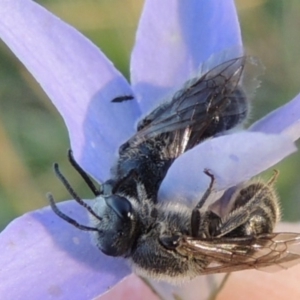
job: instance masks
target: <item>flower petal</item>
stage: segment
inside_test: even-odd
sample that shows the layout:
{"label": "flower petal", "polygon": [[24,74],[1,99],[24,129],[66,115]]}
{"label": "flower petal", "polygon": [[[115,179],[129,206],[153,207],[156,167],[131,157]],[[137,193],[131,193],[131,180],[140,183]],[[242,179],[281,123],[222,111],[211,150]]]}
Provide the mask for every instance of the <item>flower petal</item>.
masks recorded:
{"label": "flower petal", "polygon": [[[6,299],[75,299],[91,299],[105,292],[131,272],[124,260],[108,257],[103,254],[91,243],[89,234],[72,226],[58,217],[48,207],[37,211],[27,214],[12,222],[0,235],[0,245],[1,251],[0,264],[1,268],[0,277],[0,295]],[[87,213],[80,209],[74,201],[68,201],[58,206],[71,217],[84,224],[88,222]]]}
{"label": "flower petal", "polygon": [[164,200],[185,199],[189,201],[200,201],[199,197],[207,188],[209,184],[209,178],[202,172],[205,168],[211,170],[216,179],[215,190],[222,190],[237,184],[248,180],[252,177],[271,167],[288,155],[297,150],[290,138],[284,135],[270,135],[257,132],[241,132],[239,133],[218,137],[207,141],[180,156],[172,165],[163,181],[159,191],[159,199]]}
{"label": "flower petal", "polygon": [[135,91],[140,103],[143,113],[149,112],[149,109],[158,104],[162,98],[173,89],[179,87],[187,80],[196,73],[201,62],[207,59],[213,54],[235,46],[241,45],[241,35],[237,16],[234,1],[230,0],[210,0],[212,1],[198,0],[185,1],[177,0],[148,0],[146,2],[137,33],[136,42],[132,55],[131,68],[131,80]]}
{"label": "flower petal", "polygon": [[110,103],[117,96],[132,95],[131,88],[123,77],[97,47],[77,31],[34,2],[27,0],[5,0],[0,2],[0,36],[27,68],[41,85],[63,117],[69,131],[73,151],[79,163],[98,180],[107,179],[110,168],[115,158],[116,151],[122,142],[127,140],[135,131],[133,125],[139,114],[135,100],[118,103]]}
{"label": "flower petal", "polygon": [[283,133],[291,137],[295,142],[300,136],[300,93],[294,99],[281,107],[272,112],[263,118],[252,125],[249,130],[254,131],[258,131],[266,133]]}

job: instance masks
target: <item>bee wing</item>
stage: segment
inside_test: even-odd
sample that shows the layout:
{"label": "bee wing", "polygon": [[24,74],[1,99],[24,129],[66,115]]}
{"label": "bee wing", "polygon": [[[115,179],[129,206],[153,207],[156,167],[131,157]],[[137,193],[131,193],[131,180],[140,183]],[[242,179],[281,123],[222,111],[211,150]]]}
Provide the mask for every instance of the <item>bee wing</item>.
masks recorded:
{"label": "bee wing", "polygon": [[257,269],[267,271],[276,271],[290,267],[300,262],[300,234],[296,233],[274,233],[253,237],[231,238],[221,238],[209,240],[203,239],[197,239],[188,237],[183,239],[177,249],[181,253],[188,256],[203,258],[207,259],[209,263],[204,269],[201,274],[208,274],[230,272],[248,269]]}
{"label": "bee wing", "polygon": [[[128,141],[130,143],[152,138],[160,134],[168,132],[173,132],[182,130],[181,136],[188,134],[191,139],[194,140],[193,144],[197,143],[205,138],[210,137],[222,131],[230,129],[245,119],[248,109],[248,105],[246,97],[241,87],[240,82],[246,61],[247,56],[242,56],[222,63],[212,69],[205,74],[192,79],[185,84],[183,88],[176,93],[170,101],[160,106],[142,120],[138,125],[138,133]],[[199,138],[195,138],[195,133]]]}

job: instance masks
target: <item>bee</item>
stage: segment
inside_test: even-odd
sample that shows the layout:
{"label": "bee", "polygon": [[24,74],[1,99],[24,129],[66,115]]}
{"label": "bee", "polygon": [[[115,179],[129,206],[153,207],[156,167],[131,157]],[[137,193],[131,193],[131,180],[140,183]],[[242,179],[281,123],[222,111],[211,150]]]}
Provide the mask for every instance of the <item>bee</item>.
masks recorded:
{"label": "bee", "polygon": [[[107,199],[102,195],[98,196],[93,207],[82,201],[77,199],[90,212],[92,227],[79,224],[59,210],[54,201],[53,197],[49,195],[50,203],[54,212],[60,217],[82,230],[91,231],[95,243],[103,253],[112,256],[120,256],[128,259],[136,273],[143,276],[175,283],[191,279],[199,275],[237,271],[247,269],[256,269],[267,270],[284,268],[296,264],[300,259],[300,233],[273,233],[275,224],[280,220],[280,210],[278,200],[273,185],[278,174],[277,170],[267,184],[260,181],[250,181],[235,187],[227,195],[226,191],[217,202],[230,195],[231,206],[228,212],[222,216],[209,207],[203,211],[203,206],[208,198],[213,194],[214,176],[209,170],[204,170],[205,174],[211,178],[210,185],[196,206],[192,208],[176,201],[169,203],[155,203],[150,199],[145,198],[146,194],[145,188],[142,184],[137,187],[138,197],[133,197],[127,201],[120,196],[113,195]],[[64,182],[64,177],[57,168],[57,172]],[[121,202],[114,203],[116,199]]]}
{"label": "bee", "polygon": [[[113,184],[113,193],[120,193],[130,196],[137,196],[136,187],[136,180],[141,181],[145,187],[147,196],[155,201],[158,189],[169,168],[177,157],[206,139],[213,137],[234,127],[241,123],[247,118],[249,110],[249,102],[243,89],[242,82],[242,76],[246,61],[246,55],[222,63],[204,74],[186,82],[182,88],[174,94],[171,100],[164,102],[138,123],[137,133],[119,148],[119,159],[117,164],[113,169],[113,180],[108,181]],[[131,176],[136,172],[139,176]]]}
{"label": "bee", "polygon": [[[75,200],[87,209],[91,217],[91,226],[82,225],[66,215],[58,209],[51,194],[47,195],[53,210],[58,216],[82,230],[91,231],[96,245],[105,255],[127,257],[140,272],[157,278],[164,275],[168,278],[177,277],[192,277],[204,270],[208,258],[191,259],[198,262],[193,265],[199,271],[191,272],[192,266],[187,267],[185,263],[193,250],[187,247],[193,238],[212,242],[222,238],[233,238],[232,234],[242,237],[248,233],[240,231],[239,226],[233,227],[241,217],[247,218],[245,209],[242,214],[238,215],[248,204],[237,201],[237,206],[228,215],[233,217],[225,221],[211,210],[204,214],[201,209],[213,185],[213,179],[210,187],[194,210],[175,201],[166,205],[159,202],[157,198],[158,189],[168,170],[177,157],[207,139],[223,133],[242,123],[247,117],[249,110],[249,102],[242,84],[243,71],[247,60],[247,56],[240,56],[221,63],[204,73],[186,82],[182,88],[167,101],[160,105],[138,123],[137,133],[119,148],[119,158],[112,170],[112,178],[103,183],[99,190],[89,177],[74,159],[70,150],[69,155],[70,162],[83,178],[96,197],[92,207],[79,197],[62,174],[56,163],[54,167],[56,174]],[[116,98],[111,102],[131,101],[130,94]],[[259,220],[249,217],[249,222],[258,224]],[[213,177],[207,170],[206,175]]]}
{"label": "bee", "polygon": [[[248,56],[239,56],[216,65],[212,69],[189,80],[171,98],[160,105],[138,123],[136,134],[119,147],[119,157],[112,169],[112,178],[101,184],[100,190],[96,187],[85,172],[73,158],[72,151],[68,152],[69,160],[88,185],[96,197],[100,195],[110,196],[119,194],[126,198],[131,197],[137,197],[137,186],[140,182],[145,188],[147,198],[157,201],[157,193],[161,183],[174,160],[182,154],[207,139],[223,133],[237,126],[245,121],[249,113],[249,101],[244,90],[242,79]],[[133,100],[133,96],[125,95],[115,98],[111,102],[116,103]],[[203,63],[203,68],[207,67],[211,62]]]}
{"label": "bee", "polygon": [[[140,181],[145,187],[147,198],[151,198],[156,201],[159,187],[168,170],[176,158],[188,150],[194,147],[204,140],[215,136],[233,128],[245,121],[249,112],[249,101],[243,88],[242,77],[247,59],[246,55],[225,61],[205,73],[201,74],[185,83],[182,88],[173,95],[170,100],[165,101],[139,122],[137,126],[137,133],[119,148],[119,158],[112,170],[112,179],[103,184],[104,190],[111,190],[115,194],[120,193],[125,196],[137,196],[136,187],[136,180]],[[128,95],[123,98],[129,100]],[[118,101],[123,97],[117,97]]]}

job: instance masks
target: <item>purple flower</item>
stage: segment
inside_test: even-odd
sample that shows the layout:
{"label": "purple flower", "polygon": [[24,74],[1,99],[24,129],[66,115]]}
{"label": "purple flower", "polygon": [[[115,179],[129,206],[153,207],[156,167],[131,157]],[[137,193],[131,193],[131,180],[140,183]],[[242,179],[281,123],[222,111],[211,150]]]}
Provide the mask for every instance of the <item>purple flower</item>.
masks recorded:
{"label": "purple flower", "polygon": [[[109,171],[115,160],[118,147],[135,133],[135,122],[159,103],[165,96],[178,87],[195,73],[199,65],[212,54],[241,44],[240,30],[233,0],[190,1],[172,0],[161,1],[157,0],[146,1],[139,26],[131,60],[131,86],[126,80],[94,45],[77,31],[54,16],[34,2],[27,0],[1,0],[0,5],[0,36],[38,81],[63,117],[70,135],[71,145],[76,159],[84,169],[100,182],[109,178]],[[73,227],[60,219],[48,207],[28,214],[13,221],[0,235],[1,254],[0,261],[0,298],[11,299],[91,299],[104,293],[132,272],[123,259],[107,257],[92,245],[88,234]],[[211,169],[217,177],[218,188],[224,188],[248,179],[270,167],[296,150],[293,141],[300,136],[300,95],[295,99],[252,126],[249,131],[221,137],[203,143],[177,159],[164,180],[159,195],[169,198],[178,197],[187,199],[203,192],[209,181],[202,172],[205,167]],[[88,224],[87,213],[73,201],[67,201],[59,206],[66,214],[84,224]],[[220,276],[203,276],[198,279],[202,297],[207,297],[215,280],[220,281]],[[121,103],[111,103],[112,98],[133,94],[138,101],[125,101]],[[194,282],[188,287],[177,292],[185,295]],[[161,292],[168,294],[166,286]],[[131,277],[134,283],[138,278]]]}

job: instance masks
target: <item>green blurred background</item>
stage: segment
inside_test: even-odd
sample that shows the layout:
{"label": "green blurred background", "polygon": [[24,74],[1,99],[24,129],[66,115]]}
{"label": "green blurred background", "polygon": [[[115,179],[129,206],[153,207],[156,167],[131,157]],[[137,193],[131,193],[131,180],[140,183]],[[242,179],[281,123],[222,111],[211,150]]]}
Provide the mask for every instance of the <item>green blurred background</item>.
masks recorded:
{"label": "green blurred background", "polygon": [[[69,141],[63,121],[42,90],[23,66],[4,45],[0,43],[0,160],[0,231],[13,219],[24,213],[47,205],[45,193],[51,190],[57,199],[68,199],[69,196],[53,174],[52,163],[57,160],[74,187],[87,198],[91,196],[80,179],[67,163],[66,152],[69,147]],[[246,49],[261,59],[266,68],[265,74],[262,78],[262,84],[253,103],[253,121],[257,119],[293,98],[300,90],[300,0],[236,0]],[[82,32],[98,45],[124,75],[128,77],[130,53],[134,42],[135,32],[142,7],[142,0],[43,0],[38,2]],[[283,208],[283,219],[291,221],[300,220],[300,180],[298,170],[300,166],[300,153],[295,153],[276,166],[281,172],[277,185]],[[273,172],[269,171],[264,174],[268,179]]]}

